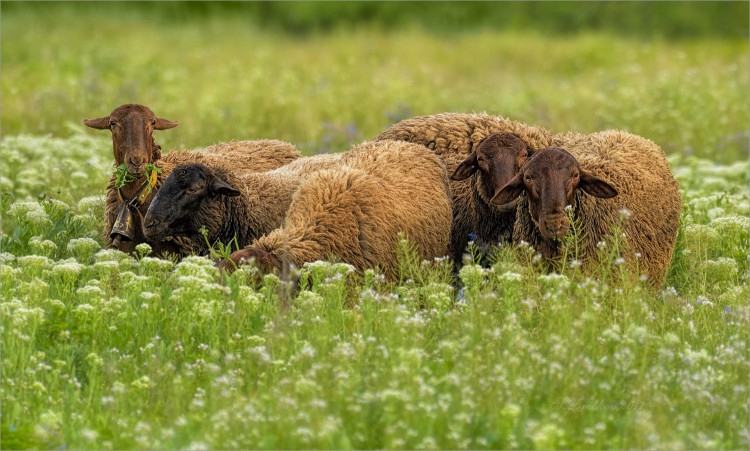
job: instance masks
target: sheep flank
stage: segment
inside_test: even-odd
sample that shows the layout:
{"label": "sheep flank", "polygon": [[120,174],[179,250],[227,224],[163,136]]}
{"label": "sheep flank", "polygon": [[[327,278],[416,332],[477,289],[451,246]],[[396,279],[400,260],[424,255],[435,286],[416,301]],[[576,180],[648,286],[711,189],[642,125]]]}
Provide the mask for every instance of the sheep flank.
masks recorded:
{"label": "sheep flank", "polygon": [[[177,167],[149,209],[146,220],[156,236],[173,233],[178,229],[195,239],[199,227],[206,227],[210,242],[228,242],[236,236],[241,249],[229,257],[234,264],[241,263],[254,256],[266,270],[282,269],[291,264],[298,266],[316,260],[335,258],[360,268],[381,267],[390,278],[397,273],[396,251],[400,231],[414,244],[421,258],[431,259],[448,253],[451,218],[451,199],[445,167],[435,155],[423,146],[395,141],[366,142],[345,153],[304,158],[272,171],[238,176],[227,170]],[[194,180],[205,176],[206,171],[217,187],[227,195],[203,195],[191,209],[169,213],[171,207],[188,186],[208,184]],[[179,174],[189,169],[194,173],[201,169],[203,174],[178,182]],[[177,225],[170,229],[159,222]],[[169,186],[177,184],[184,188],[176,190]],[[240,195],[232,197],[232,188]],[[228,260],[223,267],[234,266]]]}

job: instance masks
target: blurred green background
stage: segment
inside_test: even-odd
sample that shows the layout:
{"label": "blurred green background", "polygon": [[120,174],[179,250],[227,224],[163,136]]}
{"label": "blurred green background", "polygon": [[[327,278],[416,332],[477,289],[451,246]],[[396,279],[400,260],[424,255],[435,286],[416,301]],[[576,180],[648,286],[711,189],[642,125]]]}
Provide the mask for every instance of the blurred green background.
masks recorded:
{"label": "blurred green background", "polygon": [[609,128],[625,129],[657,141],[668,153],[693,154],[724,162],[747,158],[749,137],[748,2],[421,2],[244,3],[240,2],[107,2],[5,2],[0,3],[2,43],[2,129],[4,134],[32,133],[65,136],[82,130],[81,119],[103,116],[122,103],[146,103],[160,116],[181,121],[181,127],[157,135],[164,148],[197,147],[224,140],[274,137],[294,142],[307,153],[344,150],[353,143],[373,137],[391,123],[410,116],[448,111],[484,111],[547,127],[554,132],[575,129],[583,132]]}
{"label": "blurred green background", "polygon": [[400,1],[378,2],[216,2],[173,1],[169,2],[86,2],[53,6],[46,4],[31,5],[23,2],[5,2],[4,11],[28,10],[35,14],[48,12],[50,8],[74,9],[81,13],[98,13],[133,14],[143,20],[169,24],[201,22],[207,18],[222,20],[229,16],[240,16],[250,26],[303,35],[313,32],[335,29],[350,29],[365,25],[374,26],[382,30],[392,30],[407,26],[419,26],[436,33],[450,33],[483,30],[534,30],[550,35],[575,33],[588,30],[613,32],[640,37],[692,38],[703,37],[747,38],[748,26],[748,3],[743,1],[725,2],[575,2],[568,1],[546,2],[416,2]]}

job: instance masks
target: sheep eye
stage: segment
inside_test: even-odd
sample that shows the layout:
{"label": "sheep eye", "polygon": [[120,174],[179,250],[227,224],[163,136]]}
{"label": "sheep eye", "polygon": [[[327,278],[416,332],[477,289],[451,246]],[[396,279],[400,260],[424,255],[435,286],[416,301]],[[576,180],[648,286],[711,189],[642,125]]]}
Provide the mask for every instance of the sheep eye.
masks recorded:
{"label": "sheep eye", "polygon": [[156,120],[152,120],[151,123],[152,126],[156,124]]}
{"label": "sheep eye", "polygon": [[109,125],[110,128],[112,128],[118,124],[113,120],[110,120]]}

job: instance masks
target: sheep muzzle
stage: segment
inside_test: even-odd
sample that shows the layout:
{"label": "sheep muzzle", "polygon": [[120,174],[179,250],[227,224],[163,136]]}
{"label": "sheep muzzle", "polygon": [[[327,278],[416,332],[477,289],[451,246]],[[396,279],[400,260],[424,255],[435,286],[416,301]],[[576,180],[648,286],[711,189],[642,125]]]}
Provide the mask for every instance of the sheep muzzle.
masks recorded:
{"label": "sheep muzzle", "polygon": [[539,227],[540,231],[545,238],[554,240],[563,236],[567,233],[570,227],[570,222],[564,214],[543,215],[539,224],[543,227]]}
{"label": "sheep muzzle", "polygon": [[162,240],[168,236],[169,232],[169,226],[166,222],[150,217],[149,217],[148,212],[143,223],[143,232],[147,240],[154,241],[158,241]]}
{"label": "sheep muzzle", "polygon": [[146,162],[141,162],[143,163],[126,163],[126,168],[129,173],[134,176],[138,177],[142,176],[145,171],[146,167]]}

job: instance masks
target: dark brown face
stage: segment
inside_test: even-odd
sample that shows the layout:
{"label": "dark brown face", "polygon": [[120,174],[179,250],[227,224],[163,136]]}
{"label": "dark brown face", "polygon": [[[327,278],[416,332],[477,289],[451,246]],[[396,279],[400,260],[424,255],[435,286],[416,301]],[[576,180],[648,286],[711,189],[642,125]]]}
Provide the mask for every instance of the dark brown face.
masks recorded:
{"label": "dark brown face", "polygon": [[157,118],[149,108],[141,105],[127,104],[117,108],[108,116],[96,119],[84,119],[84,124],[90,127],[98,129],[108,129],[112,132],[114,155],[116,165],[125,164],[129,173],[140,176],[144,171],[147,163],[153,162],[160,157],[159,149],[155,146],[153,138],[153,130],[160,130],[172,128],[178,125],[178,122]]}
{"label": "dark brown face", "polygon": [[458,166],[451,177],[452,180],[465,180],[477,171],[481,174],[486,192],[491,197],[511,179],[526,162],[531,152],[523,140],[513,133],[498,133],[489,136],[482,141],[474,152]]}
{"label": "dark brown face", "polygon": [[570,224],[565,214],[565,207],[573,204],[576,190],[580,188],[589,195],[601,198],[610,198],[617,195],[617,191],[606,182],[582,170],[575,158],[562,148],[550,147],[536,152],[514,177],[492,199],[492,204],[501,205],[511,201],[526,191],[529,203],[529,212],[539,231],[545,239],[553,240],[563,236],[568,232]]}
{"label": "dark brown face", "polygon": [[[197,233],[202,224],[196,213],[207,208],[211,208],[210,204],[219,195],[234,197],[240,195],[239,191],[230,186],[209,168],[200,164],[186,164],[175,167],[153,199],[143,220],[143,233],[150,242],[158,242],[169,236],[184,236]],[[209,231],[210,236],[217,231]]]}

